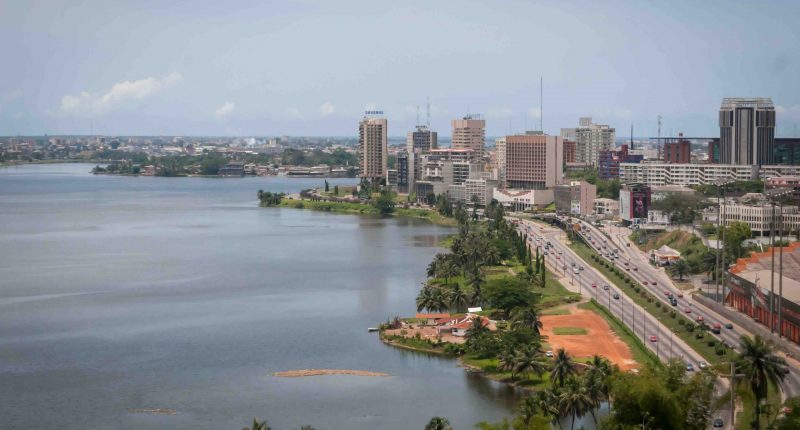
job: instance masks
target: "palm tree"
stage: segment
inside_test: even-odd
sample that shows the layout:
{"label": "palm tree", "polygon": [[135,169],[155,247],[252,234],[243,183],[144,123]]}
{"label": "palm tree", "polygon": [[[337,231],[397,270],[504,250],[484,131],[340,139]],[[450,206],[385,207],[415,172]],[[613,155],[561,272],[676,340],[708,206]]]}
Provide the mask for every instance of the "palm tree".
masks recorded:
{"label": "palm tree", "polygon": [[519,402],[518,408],[519,416],[524,424],[528,426],[536,415],[539,413],[539,404],[534,396],[527,396]]}
{"label": "palm tree", "polygon": [[449,421],[445,418],[436,416],[432,418],[425,427],[424,430],[453,430],[452,426],[451,426]]}
{"label": "palm tree", "polygon": [[466,293],[457,282],[452,288],[448,294],[448,298],[449,302],[451,308],[458,312],[465,308],[468,298]]}
{"label": "palm tree", "polygon": [[575,367],[572,359],[566,351],[562,347],[562,349],[557,350],[550,376],[550,380],[558,387],[564,387],[565,381],[575,373]]}
{"label": "palm tree", "polygon": [[516,363],[516,356],[515,352],[511,348],[507,348],[499,354],[498,358],[499,364],[498,369],[502,371],[510,371],[512,380],[515,379],[516,369],[515,365]]}
{"label": "palm tree", "polygon": [[678,260],[669,267],[670,274],[674,277],[679,277],[680,281],[688,272],[688,264],[683,260]]}
{"label": "palm tree", "polygon": [[431,299],[431,307],[427,308],[431,311],[440,312],[448,311],[449,307],[449,302],[444,292],[441,288],[432,288]]}
{"label": "palm tree", "polygon": [[530,329],[535,333],[537,337],[541,335],[540,330],[544,327],[539,317],[538,311],[534,306],[524,308],[518,308],[513,311],[511,325],[513,329],[522,328],[526,328]]}
{"label": "palm tree", "polygon": [[520,373],[526,376],[530,373],[534,373],[540,377],[548,370],[549,364],[546,359],[537,349],[530,347],[526,347],[517,353],[515,357],[515,370]]}
{"label": "palm tree", "polygon": [[471,306],[476,307],[483,306],[484,302],[484,298],[482,292],[481,285],[477,285],[473,287],[472,293],[470,296],[470,300]]}
{"label": "palm tree", "polygon": [[485,255],[486,263],[490,265],[495,265],[499,264],[500,260],[500,255],[499,251],[495,245],[489,245],[485,250]]}
{"label": "palm tree", "polygon": [[717,254],[716,250],[710,249],[705,253],[704,253],[702,258],[701,263],[702,270],[706,273],[708,278],[712,280],[712,273],[714,274],[713,279],[716,279],[717,265]]}
{"label": "palm tree", "polygon": [[560,411],[558,406],[560,393],[557,390],[557,388],[547,388],[549,389],[535,392],[534,397],[535,402],[537,405],[540,414],[549,419],[552,424],[557,424],[560,429],[563,429],[560,419]]}
{"label": "palm tree", "polygon": [[445,284],[449,284],[449,278],[453,277],[458,275],[458,266],[453,256],[443,258],[441,263],[437,263],[438,275],[441,277],[445,278]]}
{"label": "palm tree", "polygon": [[[598,355],[594,355],[589,363],[587,363],[587,368],[584,375],[586,379],[587,384],[589,384],[588,389],[589,393],[592,398],[595,408],[599,407],[602,400],[609,399],[610,387],[610,378],[612,370],[612,366],[608,360]],[[594,414],[592,410],[593,419]]]}
{"label": "palm tree", "polygon": [[767,398],[768,382],[777,384],[785,379],[784,369],[787,365],[786,360],[774,354],[774,347],[771,342],[764,340],[759,334],[753,337],[745,336],[740,337],[740,345],[742,350],[738,358],[738,370],[743,373],[756,399],[754,415],[753,428],[760,429],[761,401]]}
{"label": "palm tree", "polygon": [[434,258],[429,264],[427,267],[426,274],[428,278],[432,278],[435,277],[438,270],[437,265],[437,258]]}
{"label": "palm tree", "polygon": [[591,400],[587,394],[586,387],[574,378],[570,378],[559,398],[559,410],[563,416],[571,415],[571,430],[573,429],[576,418],[582,417],[592,406]]}
{"label": "palm tree", "polygon": [[260,421],[256,418],[255,417],[252,424],[249,428],[245,427],[241,430],[271,430],[266,420],[262,421]]}
{"label": "palm tree", "polygon": [[420,291],[416,299],[417,312],[421,312],[424,308],[430,310],[431,306],[432,292],[432,287],[425,285]]}
{"label": "palm tree", "polygon": [[470,325],[465,334],[467,339],[472,339],[480,337],[488,333],[489,331],[488,326],[484,325],[482,317],[478,317],[473,319]]}

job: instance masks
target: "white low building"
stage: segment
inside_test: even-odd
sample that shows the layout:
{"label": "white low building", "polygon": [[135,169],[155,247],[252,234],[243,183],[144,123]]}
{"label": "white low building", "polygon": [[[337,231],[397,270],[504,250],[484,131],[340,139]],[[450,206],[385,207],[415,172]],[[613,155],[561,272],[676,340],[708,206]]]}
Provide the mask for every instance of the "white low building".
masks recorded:
{"label": "white low building", "polygon": [[553,203],[553,189],[537,190],[494,189],[492,197],[505,207],[515,210],[527,210],[536,207],[542,207]]}

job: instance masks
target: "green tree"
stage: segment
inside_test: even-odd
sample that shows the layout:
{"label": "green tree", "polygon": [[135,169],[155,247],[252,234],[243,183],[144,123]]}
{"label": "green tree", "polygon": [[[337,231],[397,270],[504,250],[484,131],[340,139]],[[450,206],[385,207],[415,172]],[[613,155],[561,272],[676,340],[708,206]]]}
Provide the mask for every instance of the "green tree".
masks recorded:
{"label": "green tree", "polygon": [[528,346],[517,352],[514,361],[514,368],[516,372],[525,376],[531,373],[533,373],[540,377],[548,370],[549,364],[546,358],[535,348]]}
{"label": "green tree", "polygon": [[561,415],[566,416],[571,416],[571,424],[570,429],[572,430],[576,419],[581,417],[593,407],[592,402],[587,392],[586,388],[578,379],[570,378],[567,381],[559,397],[559,401],[558,405]]}
{"label": "green tree", "polygon": [[252,425],[249,427],[245,427],[241,430],[271,430],[271,427],[269,427],[268,423],[265,419],[264,421],[260,421],[256,418],[254,418]]}
{"label": "green tree", "polygon": [[745,379],[756,400],[754,409],[752,428],[760,430],[761,402],[766,399],[769,381],[776,385],[784,380],[785,374],[783,370],[787,364],[784,358],[775,355],[772,343],[763,339],[759,334],[753,337],[741,336],[740,341],[741,352],[737,358],[738,365],[736,369],[745,375]]}
{"label": "green tree", "polygon": [[550,379],[557,387],[563,387],[566,381],[575,374],[575,365],[570,355],[562,348],[557,350],[551,370]]}
{"label": "green tree", "polygon": [[330,188],[329,190],[329,184],[327,180],[325,180],[324,183],[324,189],[326,193],[329,192]]}
{"label": "green tree", "polygon": [[451,426],[449,421],[445,418],[436,416],[432,418],[425,427],[424,430],[453,430],[452,426]]}
{"label": "green tree", "polygon": [[393,213],[395,209],[395,202],[391,194],[388,190],[383,190],[380,194],[372,203],[374,207],[376,207],[381,215],[385,215]]}
{"label": "green tree", "polygon": [[338,196],[339,194],[339,187],[340,186],[336,185],[334,187],[334,195]]}
{"label": "green tree", "polygon": [[669,271],[672,277],[679,277],[680,281],[689,271],[689,266],[682,258],[669,266]]}
{"label": "green tree", "polygon": [[514,277],[488,280],[484,289],[484,294],[490,306],[503,311],[506,316],[510,315],[512,310],[519,307],[528,307],[536,304],[537,298],[530,289],[530,285]]}
{"label": "green tree", "polygon": [[725,237],[724,241],[725,253],[729,255],[734,259],[745,257],[747,251],[743,246],[743,242],[751,237],[752,233],[750,227],[745,223],[737,221],[732,223],[724,230]]}
{"label": "green tree", "polygon": [[512,314],[511,326],[516,329],[519,328],[526,328],[532,330],[538,338],[543,325],[539,317],[538,309],[534,306],[529,306],[527,307],[520,307],[515,309]]}
{"label": "green tree", "polygon": [[458,283],[455,283],[452,287],[448,294],[448,298],[451,310],[452,309],[457,312],[461,312],[465,310],[468,299],[467,293],[462,289]]}

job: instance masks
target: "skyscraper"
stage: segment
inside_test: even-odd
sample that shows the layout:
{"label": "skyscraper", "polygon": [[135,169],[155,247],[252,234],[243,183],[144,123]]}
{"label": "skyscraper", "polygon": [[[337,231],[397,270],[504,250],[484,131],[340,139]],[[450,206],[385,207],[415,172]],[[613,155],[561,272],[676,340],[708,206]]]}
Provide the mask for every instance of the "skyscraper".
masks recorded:
{"label": "skyscraper", "polygon": [[497,150],[504,153],[498,155],[498,160],[502,158],[505,162],[504,176],[505,184],[508,188],[533,189],[544,189],[554,186],[563,178],[563,139],[559,136],[550,136],[542,134],[507,135]]}
{"label": "skyscraper", "polygon": [[607,125],[594,124],[591,117],[581,117],[579,121],[579,127],[575,128],[561,128],[561,137],[576,142],[576,161],[582,163],[595,166],[598,164],[599,151],[613,149],[615,145],[615,129]]}
{"label": "skyscraper", "polygon": [[478,115],[465,115],[462,119],[452,120],[452,148],[457,149],[471,149],[477,153],[479,157],[483,156],[485,136],[485,120]]}
{"label": "skyscraper", "polygon": [[360,177],[376,180],[380,178],[385,178],[387,171],[387,149],[388,137],[387,128],[388,124],[386,119],[382,117],[382,111],[367,111],[364,117],[359,124],[359,151]]}
{"label": "skyscraper", "polygon": [[720,139],[720,154],[719,159],[721,164],[746,165],[766,165],[773,164],[774,157],[775,109],[771,98],[724,98],[719,113]]}
{"label": "skyscraper", "polygon": [[431,149],[437,149],[438,145],[438,136],[437,132],[429,130],[427,126],[421,125],[417,125],[415,131],[408,132],[407,136],[406,147],[407,151],[412,152],[419,152],[424,154],[428,153]]}

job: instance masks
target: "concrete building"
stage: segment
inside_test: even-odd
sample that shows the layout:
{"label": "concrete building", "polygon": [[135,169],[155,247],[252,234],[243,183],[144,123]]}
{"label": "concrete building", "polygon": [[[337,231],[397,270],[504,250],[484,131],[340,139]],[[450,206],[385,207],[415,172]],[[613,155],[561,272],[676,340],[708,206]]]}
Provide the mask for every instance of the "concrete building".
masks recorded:
{"label": "concrete building", "polygon": [[664,198],[669,194],[692,195],[697,192],[693,189],[685,186],[677,185],[651,185],[652,201],[656,201],[660,200]]}
{"label": "concrete building", "polygon": [[[783,212],[783,229],[785,233],[798,231],[800,227],[800,211],[797,206],[783,206],[783,211],[777,204],[773,210],[773,206],[768,204],[753,204],[733,203],[729,202],[721,207],[722,218],[721,223],[726,226],[730,226],[734,222],[741,222],[747,224],[750,228],[753,236],[768,237],[770,233],[770,226],[774,210],[775,222],[774,227],[777,231],[778,226],[778,222]],[[704,221],[716,222],[717,216],[717,207],[712,207],[704,211],[702,215]]]}
{"label": "concrete building", "polygon": [[544,207],[552,203],[554,198],[552,189],[536,190],[523,190],[495,189],[492,197],[505,207],[516,211],[529,210],[538,207]]}
{"label": "concrete building", "polygon": [[485,120],[478,115],[465,115],[462,119],[452,120],[452,142],[451,147],[454,149],[472,149],[479,157],[483,156],[485,140]]}
{"label": "concrete building", "polygon": [[423,154],[427,153],[431,150],[438,148],[438,136],[437,132],[429,130],[425,125],[420,126],[418,125],[415,131],[408,132],[406,142],[406,150],[410,152],[418,152]]}
{"label": "concrete building", "polygon": [[359,176],[363,178],[374,179],[384,178],[387,173],[387,165],[388,123],[385,118],[374,116],[383,114],[379,111],[367,111],[365,116],[359,124],[359,163],[360,171]]}
{"label": "concrete building", "polygon": [[561,129],[561,137],[568,140],[572,140],[576,142],[576,161],[582,163],[597,166],[598,162],[598,155],[601,150],[610,150],[614,148],[615,142],[615,129],[608,126],[609,125],[594,124],[590,117],[582,117],[579,121],[579,127],[573,129],[569,128]]}
{"label": "concrete building", "polygon": [[679,138],[676,140],[668,140],[663,143],[663,149],[662,154],[664,163],[673,164],[689,164],[691,161],[691,141],[682,138],[683,134],[679,132]]}
{"label": "concrete building", "polygon": [[577,143],[573,140],[567,140],[565,139],[563,144],[564,148],[564,163],[573,163],[577,162]]}
{"label": "concrete building", "polygon": [[472,203],[472,196],[477,196],[477,205],[485,207],[490,202],[493,197],[494,191],[497,187],[499,181],[483,178],[478,178],[476,179],[467,179],[463,185],[465,189],[464,196],[465,194],[465,203],[470,204]]}
{"label": "concrete building", "polygon": [[410,165],[409,161],[410,159],[408,151],[399,151],[397,155],[397,165],[396,163],[397,171],[397,183],[398,191],[405,193],[409,192],[410,186],[409,178],[414,175],[410,176]]}
{"label": "concrete building", "polygon": [[614,179],[619,179],[620,175],[620,169],[619,167],[621,163],[640,163],[643,159],[643,155],[634,155],[629,152],[627,143],[620,146],[620,150],[601,150],[598,155],[598,177],[605,180]]}
{"label": "concrete building", "polygon": [[497,172],[497,179],[501,185],[501,186],[505,186],[506,180],[506,140],[505,136],[495,140],[495,157],[496,163],[495,168]]}
{"label": "concrete building", "polygon": [[619,214],[619,203],[617,200],[606,198],[595,198],[593,204],[593,213],[606,219],[612,219]]}
{"label": "concrete building", "polygon": [[573,181],[568,184],[556,185],[553,189],[553,195],[557,212],[583,216],[593,213],[594,209],[593,203],[596,198],[596,186],[584,181]]}
{"label": "concrete building", "polygon": [[619,205],[620,217],[626,225],[631,224],[643,224],[647,222],[649,209],[651,205],[651,190],[649,186],[642,184],[625,184],[620,191]]}
{"label": "concrete building", "polygon": [[666,185],[670,184],[687,186],[692,185],[702,185],[711,184],[718,180],[730,180],[741,181],[758,179],[759,170],[757,166],[706,164],[677,164],[655,163],[620,163],[620,180],[624,183],[640,183],[650,185]]}
{"label": "concrete building", "polygon": [[[771,290],[772,273],[771,268],[771,249],[761,253],[754,253],[748,258],[739,259],[726,276],[726,292],[725,301],[736,309],[758,322],[768,327],[772,326],[790,340],[800,344],[800,243],[794,243],[783,249],[783,273],[782,280],[777,269],[774,276],[774,296]],[[782,285],[782,295],[780,295],[780,285]],[[776,260],[779,251],[775,250]]]}
{"label": "concrete building", "polygon": [[774,139],[776,119],[775,114],[775,108],[770,98],[724,98],[719,111],[720,141],[720,163],[724,164],[745,165],[769,165],[774,164]]}
{"label": "concrete building", "polygon": [[549,188],[559,183],[563,176],[563,139],[558,136],[550,136],[542,134],[527,134],[523,135],[505,136],[504,154],[497,157],[505,160],[504,178],[506,187],[518,189],[544,189]]}

